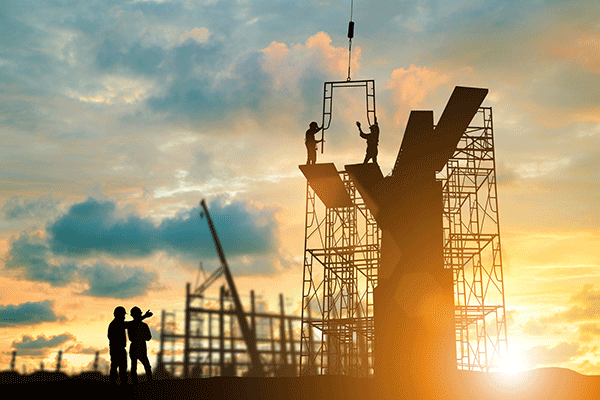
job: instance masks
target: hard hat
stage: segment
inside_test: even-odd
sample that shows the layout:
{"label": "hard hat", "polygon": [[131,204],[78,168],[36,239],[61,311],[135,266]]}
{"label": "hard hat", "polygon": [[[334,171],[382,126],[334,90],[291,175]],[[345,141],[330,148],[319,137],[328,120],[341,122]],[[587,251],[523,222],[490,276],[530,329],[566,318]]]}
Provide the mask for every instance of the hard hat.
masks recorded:
{"label": "hard hat", "polygon": [[142,314],[141,309],[139,307],[135,306],[130,310],[131,315],[134,317],[137,315],[137,316],[141,316]]}
{"label": "hard hat", "polygon": [[123,316],[127,314],[125,308],[121,306],[119,306],[115,308],[113,312],[114,316]]}

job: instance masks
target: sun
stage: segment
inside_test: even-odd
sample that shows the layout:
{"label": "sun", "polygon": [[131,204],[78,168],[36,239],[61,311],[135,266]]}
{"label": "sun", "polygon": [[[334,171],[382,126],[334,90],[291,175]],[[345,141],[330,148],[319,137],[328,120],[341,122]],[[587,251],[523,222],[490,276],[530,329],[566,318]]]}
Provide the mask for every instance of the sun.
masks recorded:
{"label": "sun", "polygon": [[517,355],[513,354],[506,354],[502,359],[499,367],[499,371],[503,373],[510,374],[517,373],[525,370],[526,367],[521,357]]}

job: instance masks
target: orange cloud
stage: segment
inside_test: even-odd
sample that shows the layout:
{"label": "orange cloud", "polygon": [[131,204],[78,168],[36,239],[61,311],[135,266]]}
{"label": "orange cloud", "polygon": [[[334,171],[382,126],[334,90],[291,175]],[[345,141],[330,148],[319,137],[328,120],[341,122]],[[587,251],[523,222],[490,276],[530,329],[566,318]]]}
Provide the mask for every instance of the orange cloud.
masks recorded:
{"label": "orange cloud", "polygon": [[[320,32],[306,40],[306,49],[313,50],[324,61],[328,71],[344,76],[347,75],[348,65],[348,49],[344,47],[335,47],[331,45],[331,38],[324,32]],[[361,56],[361,48],[359,47],[354,48],[351,63],[351,71],[357,71],[360,67],[359,60]]]}
{"label": "orange cloud", "polygon": [[[304,45],[300,44],[289,47],[284,43],[274,41],[267,47],[262,50],[264,57],[263,69],[273,75],[277,86],[281,85],[285,82],[295,84],[309,70],[319,70],[327,76],[333,76],[341,80],[347,76],[348,68],[348,49],[344,47],[338,47],[332,46],[330,36],[324,32],[320,32],[308,38]],[[360,67],[361,48],[356,46],[352,51],[351,69],[355,73]]]}
{"label": "orange cloud", "polygon": [[562,43],[555,44],[554,49],[554,54],[562,58],[574,61],[579,65],[586,69],[600,74],[600,35],[596,34],[583,33],[576,37]]}
{"label": "orange cloud", "polygon": [[522,352],[524,361],[525,359],[532,365],[550,365],[560,363],[567,362],[579,356],[585,355],[590,348],[581,346],[577,343],[571,343],[564,341],[552,347],[542,345],[536,346]]}
{"label": "orange cloud", "polygon": [[[448,83],[456,76],[457,72],[444,72],[437,68],[419,67],[412,64],[408,69],[400,68],[393,71],[390,78],[387,83],[386,88],[393,92],[392,98],[399,108],[394,117],[394,122],[399,125],[402,121],[402,118],[406,116],[411,109],[419,108],[424,102],[427,96],[437,91],[439,87]],[[471,71],[468,68],[460,71]]]}
{"label": "orange cloud", "polygon": [[289,53],[289,49],[285,43],[281,43],[273,41],[268,47],[262,50],[265,55],[266,64],[265,67],[269,70],[273,70],[277,67],[282,65],[285,61]]}
{"label": "orange cloud", "polygon": [[179,42],[182,43],[189,39],[192,39],[199,43],[205,43],[209,40],[210,32],[207,28],[203,27],[200,28],[196,27],[190,31],[186,31],[182,34],[181,34],[179,38]]}

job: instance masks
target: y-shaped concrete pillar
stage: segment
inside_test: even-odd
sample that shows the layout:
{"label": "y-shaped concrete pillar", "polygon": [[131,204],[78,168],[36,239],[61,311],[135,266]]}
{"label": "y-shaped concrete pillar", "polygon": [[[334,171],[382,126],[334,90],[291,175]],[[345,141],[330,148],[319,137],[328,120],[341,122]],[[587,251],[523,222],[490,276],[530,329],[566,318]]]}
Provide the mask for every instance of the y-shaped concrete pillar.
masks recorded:
{"label": "y-shaped concrete pillar", "polygon": [[487,89],[456,87],[437,125],[433,126],[433,111],[413,111],[410,116],[392,175],[384,178],[377,164],[346,165],[347,170],[382,230],[381,264],[379,270],[379,282],[374,294],[375,332],[375,374],[380,383],[378,387],[390,396],[413,398],[440,398],[447,394],[456,370],[456,346],[453,295],[453,277],[451,269],[443,269],[443,230],[442,226],[443,204],[441,184],[434,175],[442,169],[454,152],[458,142],[476,113],[487,93]]}

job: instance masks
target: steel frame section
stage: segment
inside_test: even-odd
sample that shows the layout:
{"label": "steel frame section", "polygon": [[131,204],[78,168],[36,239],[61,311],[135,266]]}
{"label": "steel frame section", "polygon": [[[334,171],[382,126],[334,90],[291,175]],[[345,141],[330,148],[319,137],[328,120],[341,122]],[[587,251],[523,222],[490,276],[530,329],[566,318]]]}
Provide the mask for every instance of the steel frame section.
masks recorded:
{"label": "steel frame section", "polygon": [[[198,378],[217,376],[244,376],[251,373],[252,363],[245,340],[239,325],[238,314],[230,294],[221,286],[219,299],[208,299],[192,290],[188,282],[186,289],[186,301],[183,319],[174,312],[162,312],[160,350],[157,362],[171,375],[183,378],[193,377]],[[300,328],[300,316],[284,315],[283,304],[279,313],[260,311],[255,310],[253,296],[251,292],[252,303],[250,310],[244,310],[244,317],[250,321],[250,328],[256,335],[257,351],[264,364],[266,376],[298,376],[298,356],[300,348],[300,340],[297,333]]]}
{"label": "steel frame section", "polygon": [[[341,88],[357,88],[365,87],[366,114],[368,125],[371,126],[376,120],[375,91],[375,80],[348,80],[346,81],[334,81],[324,82],[323,102],[321,139],[324,140],[325,131],[330,127],[332,118],[333,98],[334,90],[336,87]],[[324,150],[324,141],[321,144],[321,154]]]}
{"label": "steel frame section", "polygon": [[444,266],[453,270],[456,325],[457,364],[459,369],[488,371],[497,367],[501,357],[506,353],[508,346],[506,324],[504,289],[498,211],[492,114],[492,107],[480,107],[469,127],[461,138],[455,153],[438,176],[443,185],[443,196]]}
{"label": "steel frame section", "polygon": [[381,232],[366,205],[346,172],[342,170],[340,177],[352,201],[352,207],[325,207],[307,182],[303,284],[302,323],[300,353],[300,375],[327,374],[339,374],[360,377],[373,376],[374,331],[373,310],[373,290],[377,285],[377,272],[380,260]]}

